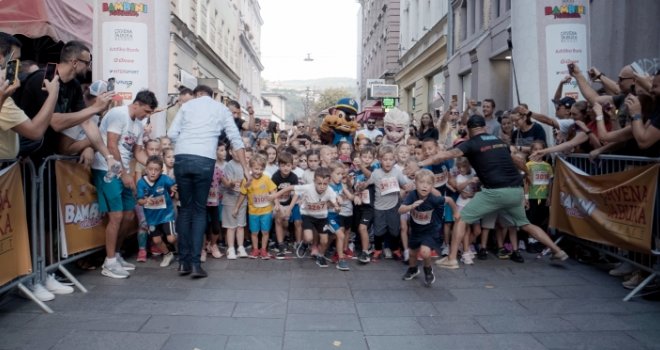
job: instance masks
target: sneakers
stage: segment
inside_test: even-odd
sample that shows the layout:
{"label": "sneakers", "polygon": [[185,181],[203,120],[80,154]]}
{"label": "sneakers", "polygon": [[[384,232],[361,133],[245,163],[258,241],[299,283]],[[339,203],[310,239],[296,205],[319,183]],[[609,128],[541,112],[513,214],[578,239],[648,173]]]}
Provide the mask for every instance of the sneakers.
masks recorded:
{"label": "sneakers", "polygon": [[278,248],[278,252],[276,253],[275,258],[278,260],[282,260],[286,258],[286,250],[287,252],[286,246],[284,243],[280,243]]}
{"label": "sneakers", "polygon": [[253,248],[249,256],[250,259],[257,259],[259,258],[261,254],[260,255],[260,250],[256,248]]}
{"label": "sneakers", "polygon": [[32,288],[32,292],[37,299],[43,302],[48,301],[55,299],[55,295],[46,289],[42,284],[38,283],[35,283]]}
{"label": "sneakers", "polygon": [[519,250],[526,250],[526,245],[524,241],[523,240],[519,240],[518,245]]}
{"label": "sneakers", "polygon": [[350,268],[346,260],[342,259],[340,259],[337,264],[336,267],[338,270],[343,271],[349,271],[350,269]]}
{"label": "sneakers", "polygon": [[326,260],[323,256],[317,255],[316,258],[316,263],[319,267],[323,268],[327,268],[328,265]]}
{"label": "sneakers", "polygon": [[146,249],[139,249],[137,257],[137,262],[146,262],[147,258],[147,253]]}
{"label": "sneakers", "polygon": [[373,253],[373,259],[376,260],[380,259],[383,254],[382,250],[374,250]]}
{"label": "sneakers", "polygon": [[218,259],[222,257],[223,255],[220,251],[218,245],[213,243],[209,243],[209,246],[211,254],[214,257],[212,258]]}
{"label": "sneakers", "polygon": [[296,256],[299,258],[304,258],[306,255],[310,245],[304,242],[299,242],[299,243],[296,248]]}
{"label": "sneakers", "polygon": [[564,261],[568,259],[569,257],[567,253],[565,251],[561,250],[560,251],[552,255],[551,260],[560,261]]}
{"label": "sneakers", "polygon": [[230,260],[236,260],[237,258],[237,256],[236,251],[234,247],[229,247],[231,248],[227,248],[227,259]]}
{"label": "sneakers", "polygon": [[520,254],[519,250],[515,250],[517,251],[513,251],[510,256],[510,260],[511,260],[518,263],[524,263],[524,259],[522,255]]}
{"label": "sneakers", "polygon": [[102,267],[102,275],[109,277],[118,279],[122,279],[126,278],[130,276],[129,272],[124,269],[121,264],[117,261],[113,263],[108,263],[107,257]]}
{"label": "sneakers", "polygon": [[151,251],[152,256],[159,256],[163,253],[158,249],[158,247],[153,244],[152,244],[150,248],[150,253]]}
{"label": "sneakers", "polygon": [[262,248],[260,251],[260,255],[262,260],[269,260],[271,258],[269,253],[268,252],[266,248]]}
{"label": "sneakers", "polygon": [[609,271],[609,275],[617,277],[621,277],[624,276],[631,274],[635,271],[635,269],[632,264],[626,261],[624,261],[617,267]]}
{"label": "sneakers", "polygon": [[396,251],[392,251],[393,259],[401,261],[403,257],[400,250],[394,250]]}
{"label": "sneakers", "polygon": [[126,262],[123,257],[119,254],[116,254],[116,257],[117,261],[121,266],[124,270],[129,271],[135,270],[136,266],[133,264]]}
{"label": "sneakers", "polygon": [[425,282],[424,280],[426,286],[429,287],[435,282],[435,275],[434,275],[432,267],[428,266],[430,267],[424,267],[425,278]]}
{"label": "sneakers", "polygon": [[449,257],[443,257],[442,259],[438,260],[434,263],[441,268],[450,269],[458,269],[459,265],[457,260],[450,260]]}
{"label": "sneakers", "polygon": [[444,256],[448,256],[449,254],[449,245],[443,244],[441,251],[441,255]]}
{"label": "sneakers", "polygon": [[418,267],[409,267],[406,272],[402,278],[402,279],[407,281],[411,280],[418,275],[419,275],[420,272]]}
{"label": "sneakers", "polygon": [[476,255],[479,260],[487,260],[488,256],[488,251],[484,248],[480,248],[477,253],[477,255]]}
{"label": "sneakers", "polygon": [[369,254],[365,251],[363,250],[358,253],[358,261],[363,264],[366,264],[370,262],[370,259]]}
{"label": "sneakers", "polygon": [[464,252],[461,257],[461,260],[464,264],[469,265],[473,265],[474,263],[473,258],[473,253],[468,251],[469,252]]}
{"label": "sneakers", "polygon": [[391,259],[393,258],[393,254],[391,249],[389,248],[384,248],[383,252],[384,254],[384,258],[387,259]]}
{"label": "sneakers", "polygon": [[505,248],[503,247],[499,248],[498,247],[497,257],[502,260],[509,259],[511,252]]}
{"label": "sneakers", "polygon": [[637,270],[632,273],[632,275],[628,279],[623,282],[622,281],[622,286],[627,289],[631,290],[636,288],[644,279],[644,277],[641,270]]}
{"label": "sneakers", "polygon": [[171,251],[163,256],[163,259],[161,263],[160,262],[160,267],[167,267],[170,265],[174,258],[174,255]]}
{"label": "sneakers", "polygon": [[72,287],[63,285],[58,281],[55,278],[52,274],[49,274],[46,279],[45,284],[45,288],[50,292],[54,294],[58,294],[61,295],[66,294],[70,294],[74,292],[74,290]]}
{"label": "sneakers", "polygon": [[247,252],[246,251],[244,246],[239,246],[238,249],[238,257],[241,258],[247,258],[248,256]]}
{"label": "sneakers", "polygon": [[206,262],[207,258],[207,254],[208,254],[206,247],[204,247],[201,252],[200,259],[201,262]]}
{"label": "sneakers", "polygon": [[354,255],[353,251],[350,249],[345,249],[344,252],[345,257],[348,259],[352,259]]}

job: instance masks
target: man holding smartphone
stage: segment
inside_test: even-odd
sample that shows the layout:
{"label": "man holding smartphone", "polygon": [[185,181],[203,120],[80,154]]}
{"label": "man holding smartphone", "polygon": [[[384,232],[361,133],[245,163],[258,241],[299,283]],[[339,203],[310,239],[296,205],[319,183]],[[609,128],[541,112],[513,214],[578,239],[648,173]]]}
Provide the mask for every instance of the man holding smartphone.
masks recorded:
{"label": "man holding smartphone", "polygon": [[25,112],[17,106],[11,96],[20,87],[20,80],[15,80],[10,84],[6,79],[6,70],[7,60],[19,59],[21,55],[21,42],[9,34],[0,32],[0,65],[1,69],[0,74],[0,159],[13,159],[18,155],[19,147],[19,135],[32,140],[38,140],[43,136],[52,118],[59,91],[59,79],[56,75],[51,81],[44,81],[44,90],[47,96],[44,102],[36,112],[32,119],[28,118]]}

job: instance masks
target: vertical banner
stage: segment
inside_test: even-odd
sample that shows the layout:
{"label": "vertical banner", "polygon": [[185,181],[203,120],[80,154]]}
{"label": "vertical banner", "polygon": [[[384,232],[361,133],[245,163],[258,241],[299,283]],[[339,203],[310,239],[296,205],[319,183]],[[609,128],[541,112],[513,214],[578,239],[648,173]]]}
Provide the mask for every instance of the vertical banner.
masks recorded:
{"label": "vertical banner", "polygon": [[26,213],[26,207],[23,190],[23,184],[21,176],[20,167],[16,163],[0,171],[0,285],[7,283],[17,277],[28,274],[32,271],[30,250],[29,245],[29,236]]}
{"label": "vertical banner", "polygon": [[651,249],[652,232],[654,220],[654,210],[657,187],[659,164],[633,168],[625,171],[604,175],[592,176],[585,174],[559,157],[556,163],[551,202],[550,226],[580,238],[595,242],[638,252],[649,253]]}
{"label": "vertical banner", "polygon": [[[167,104],[167,83],[169,55],[168,49],[169,41],[169,2],[152,0],[142,0],[138,2],[111,2],[95,1],[94,14],[94,79],[108,80],[115,77],[115,90],[125,103],[131,103],[139,91],[149,89],[155,93],[161,108]],[[153,128],[152,137],[163,135],[165,131],[165,112],[152,115]]]}
{"label": "vertical banner", "polygon": [[100,212],[95,187],[90,183],[91,175],[90,170],[82,165],[74,162],[57,160],[56,165],[56,171],[57,187],[60,210],[60,233],[63,238],[62,251],[63,257],[73,254],[105,245],[105,226],[103,222],[103,217]]}

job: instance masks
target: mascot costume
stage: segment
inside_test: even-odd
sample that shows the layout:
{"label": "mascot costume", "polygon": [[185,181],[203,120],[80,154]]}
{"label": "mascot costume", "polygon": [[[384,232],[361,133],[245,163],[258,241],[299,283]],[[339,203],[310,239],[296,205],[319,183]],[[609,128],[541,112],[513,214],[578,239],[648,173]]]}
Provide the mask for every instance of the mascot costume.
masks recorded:
{"label": "mascot costume", "polygon": [[341,98],[334,107],[329,110],[329,115],[325,116],[320,127],[321,133],[321,138],[324,144],[329,144],[336,145],[340,142],[345,141],[353,145],[353,136],[359,125],[355,120],[358,113],[358,104],[353,98]]}
{"label": "mascot costume", "polygon": [[382,143],[385,145],[392,145],[394,146],[406,143],[406,140],[410,123],[410,118],[407,113],[397,108],[394,108],[387,112],[383,119],[385,132]]}

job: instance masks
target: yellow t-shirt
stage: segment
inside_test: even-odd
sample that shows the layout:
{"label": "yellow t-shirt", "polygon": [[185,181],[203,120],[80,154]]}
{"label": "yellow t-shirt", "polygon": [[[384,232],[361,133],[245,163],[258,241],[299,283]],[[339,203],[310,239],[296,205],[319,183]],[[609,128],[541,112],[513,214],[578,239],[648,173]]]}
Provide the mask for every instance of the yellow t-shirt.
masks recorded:
{"label": "yellow t-shirt", "polygon": [[11,97],[8,97],[4,102],[0,111],[0,159],[13,159],[18,155],[19,147],[19,141],[18,134],[11,129],[29,119],[25,113],[15,103]]}
{"label": "yellow t-shirt", "polygon": [[258,179],[252,179],[249,187],[245,187],[246,183],[245,178],[241,184],[241,194],[246,195],[248,199],[248,213],[251,215],[264,215],[272,212],[273,207],[272,202],[268,200],[269,194],[277,189],[277,187],[274,183],[268,176],[263,175]]}

